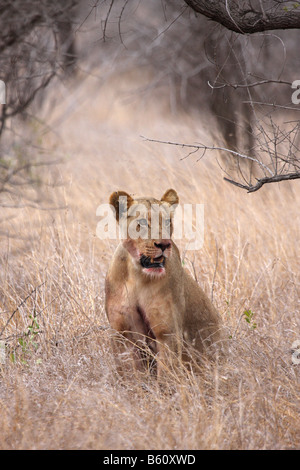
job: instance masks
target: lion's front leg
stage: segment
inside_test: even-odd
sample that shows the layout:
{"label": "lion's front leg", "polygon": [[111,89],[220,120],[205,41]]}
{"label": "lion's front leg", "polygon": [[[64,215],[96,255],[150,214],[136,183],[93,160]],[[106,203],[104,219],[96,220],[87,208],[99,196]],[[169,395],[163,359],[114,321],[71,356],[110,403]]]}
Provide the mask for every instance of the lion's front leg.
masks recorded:
{"label": "lion's front leg", "polygon": [[181,364],[182,350],[182,326],[178,312],[175,308],[168,308],[163,311],[156,308],[150,308],[147,312],[147,316],[156,340],[157,352],[157,376],[159,381],[163,381],[169,374],[173,375],[176,371],[177,367]]}
{"label": "lion's front leg", "polygon": [[135,371],[143,372],[150,367],[149,355],[146,351],[151,352],[147,345],[147,341],[148,337],[145,329],[145,325],[136,307],[120,306],[122,308],[111,311],[108,308],[108,314],[111,326],[115,331],[112,335],[111,342],[118,372],[123,376],[128,375],[130,378]]}

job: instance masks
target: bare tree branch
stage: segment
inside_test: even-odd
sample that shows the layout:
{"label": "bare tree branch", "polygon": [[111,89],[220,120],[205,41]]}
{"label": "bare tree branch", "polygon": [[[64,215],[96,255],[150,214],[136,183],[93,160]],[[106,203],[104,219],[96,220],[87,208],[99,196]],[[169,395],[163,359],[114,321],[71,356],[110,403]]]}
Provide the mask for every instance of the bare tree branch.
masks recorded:
{"label": "bare tree branch", "polygon": [[296,29],[300,28],[300,10],[297,3],[282,1],[284,0],[271,0],[263,3],[266,5],[262,9],[262,1],[256,2],[248,0],[239,1],[235,0],[185,0],[190,7],[197,12],[202,14],[208,18],[221,24],[231,31],[242,34],[251,34],[265,31],[283,29]]}
{"label": "bare tree branch", "polygon": [[[202,144],[189,144],[181,143],[151,139],[141,136],[146,141],[159,143],[171,145],[179,146],[183,148],[191,148],[196,149],[196,151],[201,149],[206,151],[207,150],[215,150],[225,152],[243,159],[245,159],[256,162],[260,166],[270,174],[274,176],[273,172],[271,171],[269,167],[259,160],[252,157],[223,147],[217,146],[209,146]],[[187,158],[190,154],[195,152],[190,152],[185,158]],[[201,157],[202,158],[203,154]]]}
{"label": "bare tree branch", "polygon": [[240,183],[225,177],[224,176],[224,180],[234,185],[246,190],[249,193],[255,192],[261,188],[264,184],[269,183],[279,182],[289,180],[300,179],[300,172],[296,172],[294,173],[275,175],[276,176],[262,178],[257,180],[257,184],[253,185],[244,185]]}
{"label": "bare tree branch", "polygon": [[287,86],[291,87],[292,86],[292,82],[291,82],[280,80],[279,80],[266,79],[262,80],[250,83],[232,83],[228,82],[220,84],[215,85],[210,83],[208,80],[208,83],[209,87],[213,89],[221,89],[226,87],[230,87],[235,89],[240,88],[248,88],[272,83],[289,85]]}
{"label": "bare tree branch", "polygon": [[[287,157],[282,156],[277,152],[274,156],[269,148],[269,154],[271,157],[271,163],[274,163],[274,168],[272,171],[266,164],[259,160],[254,158],[226,148],[214,146],[210,146],[201,144],[189,144],[151,139],[141,136],[146,141],[164,144],[179,146],[183,148],[190,148],[195,149],[194,151],[189,153],[185,158],[186,158],[192,153],[199,150],[216,150],[228,153],[238,158],[247,159],[256,163],[264,171],[265,176],[261,178],[256,178],[257,183],[253,185],[250,181],[243,184],[231,178],[224,177],[224,180],[240,188],[245,189],[249,193],[255,192],[261,188],[265,184],[291,180],[300,179],[300,168],[298,165],[298,159],[293,165],[296,171],[293,172],[283,173],[284,167],[282,169],[279,165],[280,162],[284,162],[287,166],[289,168],[293,160],[293,154],[289,148]],[[291,138],[291,132],[282,134],[281,138],[284,142],[289,138],[291,145],[294,145]],[[275,146],[277,145],[276,140],[278,140],[281,130],[274,125],[275,142]],[[240,170],[241,176],[243,176],[242,172]],[[270,174],[266,176],[266,172]]]}

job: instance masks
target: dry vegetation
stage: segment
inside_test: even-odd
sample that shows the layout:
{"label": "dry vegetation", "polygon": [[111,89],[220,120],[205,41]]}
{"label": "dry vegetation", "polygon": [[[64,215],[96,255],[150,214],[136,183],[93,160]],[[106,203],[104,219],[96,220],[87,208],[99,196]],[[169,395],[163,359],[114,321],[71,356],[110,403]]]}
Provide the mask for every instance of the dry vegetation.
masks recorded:
{"label": "dry vegetation", "polygon": [[[64,157],[64,163],[44,170],[43,178],[48,184],[40,189],[44,196],[40,207],[67,207],[56,210],[40,210],[29,207],[5,210],[7,236],[1,239],[1,331],[6,344],[6,360],[0,370],[0,448],[7,449],[283,449],[299,447],[299,366],[292,363],[291,344],[300,338],[299,215],[300,194],[297,182],[266,187],[256,194],[249,195],[223,181],[221,171],[209,155],[197,163],[197,154],[181,160],[186,155],[181,149],[143,141],[139,136],[175,140],[212,142],[204,123],[200,129],[199,116],[171,115],[168,106],[157,92],[151,99],[129,94],[135,85],[144,86],[150,78],[137,72],[114,77],[100,87],[98,77],[89,77],[71,90],[55,89],[56,100],[60,103],[53,114],[43,111],[53,131],[43,135],[43,128],[34,130],[36,139],[55,157]],[[160,390],[153,379],[137,376],[122,380],[116,373],[109,341],[109,330],[103,306],[104,273],[117,242],[99,240],[96,236],[96,207],[107,200],[111,191],[118,188],[134,193],[160,196],[167,187],[176,187],[182,202],[205,203],[205,242],[202,251],[187,254],[186,262],[209,294],[213,283],[214,301],[222,315],[229,346],[228,358],[224,361],[206,364],[199,375],[184,371],[170,383],[170,389]],[[244,313],[246,309],[254,313],[247,323]]]}
{"label": "dry vegetation", "polygon": [[[207,92],[196,87],[192,94],[185,80],[196,75],[205,58],[191,55],[192,67],[185,77],[186,44],[191,34],[181,16],[183,36],[164,26],[156,29],[154,14],[138,18],[144,32],[124,21],[121,27],[126,49],[115,38],[103,46],[99,64],[97,42],[102,33],[94,23],[93,38],[82,42],[81,46],[86,52],[93,42],[93,54],[79,65],[77,77],[70,83],[53,83],[36,122],[28,112],[27,121],[9,120],[10,138],[5,144],[7,157],[19,159],[21,171],[8,173],[5,190],[1,192],[0,263],[0,449],[297,449],[300,441],[299,365],[292,361],[292,344],[300,339],[300,235],[300,194],[298,181],[263,186],[257,193],[248,194],[224,181],[222,168],[230,164],[221,154],[207,152],[199,162],[201,151],[187,156],[190,149],[156,143],[141,138],[219,146],[221,140],[208,107],[203,108],[198,104]],[[152,377],[137,375],[123,379],[117,374],[110,345],[110,332],[104,309],[104,277],[117,241],[97,239],[97,205],[107,202],[111,192],[118,188],[134,194],[158,197],[169,187],[174,187],[183,203],[203,203],[205,212],[205,237],[203,249],[185,253],[183,241],[177,240],[187,266],[213,300],[223,319],[229,354],[225,359],[205,363],[199,373],[192,373],[182,368],[163,390]],[[178,76],[180,93],[196,103],[195,109],[184,113],[176,100],[177,81]],[[136,57],[133,61],[129,49],[133,46]],[[164,44],[164,30],[171,34]],[[116,66],[120,49],[123,60]],[[22,161],[34,163],[23,169]],[[282,122],[292,118],[281,114]],[[175,38],[184,37],[183,46]],[[118,21],[112,22],[118,34]],[[217,104],[222,107],[224,102],[218,99]],[[40,163],[59,162],[51,165]]]}

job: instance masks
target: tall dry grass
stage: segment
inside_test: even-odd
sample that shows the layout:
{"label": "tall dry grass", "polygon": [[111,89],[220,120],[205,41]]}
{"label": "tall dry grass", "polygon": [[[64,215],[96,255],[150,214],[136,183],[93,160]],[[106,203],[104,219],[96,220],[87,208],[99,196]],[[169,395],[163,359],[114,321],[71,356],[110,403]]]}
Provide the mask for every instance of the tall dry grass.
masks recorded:
{"label": "tall dry grass", "polygon": [[[104,83],[92,76],[70,89],[56,88],[56,110],[45,109],[43,117],[52,130],[46,134],[36,128],[35,133],[52,155],[64,158],[64,162],[44,172],[43,179],[50,184],[42,187],[41,208],[52,206],[54,210],[39,210],[28,207],[6,211],[6,228],[11,235],[1,239],[0,331],[5,327],[1,338],[6,344],[6,359],[0,368],[0,449],[276,449],[299,448],[299,366],[292,362],[291,344],[300,338],[299,211],[300,199],[299,182],[267,186],[255,194],[249,195],[223,182],[218,162],[211,153],[197,163],[197,153],[181,160],[186,154],[183,149],[151,143],[143,140],[140,136],[166,140],[213,143],[207,116],[171,115],[168,104],[158,93],[148,96],[131,93],[137,84],[142,88],[147,85],[148,77],[136,71],[113,78]],[[176,188],[182,202],[205,203],[205,240],[202,250],[186,253],[186,263],[216,305],[222,316],[228,345],[228,355],[225,360],[205,364],[200,375],[183,370],[171,380],[170,390],[161,390],[151,377],[121,379],[116,372],[109,340],[109,331],[104,309],[104,278],[109,261],[116,246],[116,241],[101,241],[96,236],[96,206],[107,201],[111,190],[122,189],[135,194],[161,196],[168,187]],[[254,312],[248,323],[244,314],[245,310]],[[53,185],[54,179],[59,180],[60,186]]]}

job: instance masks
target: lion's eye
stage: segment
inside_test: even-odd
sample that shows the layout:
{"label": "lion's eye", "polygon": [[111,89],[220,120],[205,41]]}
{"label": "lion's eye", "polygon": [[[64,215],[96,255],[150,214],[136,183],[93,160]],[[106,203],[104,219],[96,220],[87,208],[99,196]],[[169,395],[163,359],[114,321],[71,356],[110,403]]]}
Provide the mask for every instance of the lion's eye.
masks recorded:
{"label": "lion's eye", "polygon": [[169,227],[171,222],[171,220],[169,219],[165,219],[164,223],[166,227]]}
{"label": "lion's eye", "polygon": [[138,220],[138,224],[141,226],[147,226],[148,224],[147,219],[143,218]]}

